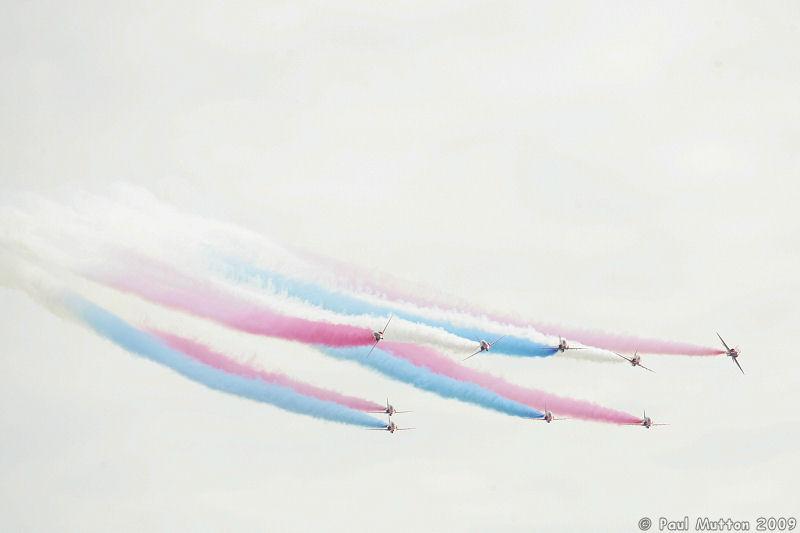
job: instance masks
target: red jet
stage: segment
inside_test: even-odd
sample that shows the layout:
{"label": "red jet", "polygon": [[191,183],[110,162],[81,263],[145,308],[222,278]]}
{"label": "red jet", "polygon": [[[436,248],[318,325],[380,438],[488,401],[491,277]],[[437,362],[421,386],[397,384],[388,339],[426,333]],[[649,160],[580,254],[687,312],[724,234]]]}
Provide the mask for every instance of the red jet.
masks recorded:
{"label": "red jet", "polygon": [[484,351],[488,351],[492,346],[500,340],[506,336],[504,335],[499,338],[494,341],[495,342],[489,343],[484,340],[479,340],[480,346],[479,350],[475,352],[466,358],[465,357],[464,361]]}
{"label": "red jet", "polygon": [[373,331],[373,335],[375,342],[368,353],[367,357],[369,357],[377,344],[384,338],[384,334],[392,318],[391,314],[386,324],[382,331]]}
{"label": "red jet", "polygon": [[738,347],[734,348],[730,348],[721,337],[717,331],[717,334],[726,349],[726,355],[732,358],[732,359],[743,374],[745,374],[737,359],[740,354],[740,351]]}

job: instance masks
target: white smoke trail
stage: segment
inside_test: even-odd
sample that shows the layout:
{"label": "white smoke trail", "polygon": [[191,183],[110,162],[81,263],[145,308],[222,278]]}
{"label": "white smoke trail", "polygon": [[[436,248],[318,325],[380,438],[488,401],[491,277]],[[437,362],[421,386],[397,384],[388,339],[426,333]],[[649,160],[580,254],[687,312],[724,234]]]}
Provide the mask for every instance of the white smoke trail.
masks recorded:
{"label": "white smoke trail", "polygon": [[[13,204],[0,206],[0,225],[3,229],[2,237],[8,246],[16,246],[55,264],[79,272],[118,261],[113,252],[125,248],[147,257],[154,257],[199,279],[207,280],[211,276],[228,291],[239,294],[286,315],[377,329],[382,328],[388,313],[361,313],[345,314],[328,311],[269,285],[239,272],[239,283],[230,282],[230,271],[220,273],[219,264],[213,257],[251,257],[254,265],[322,285],[334,283],[335,277],[261,236],[235,226],[182,213],[162,203],[144,190],[120,185],[112,198],[83,193],[75,194],[67,203],[59,203],[31,194],[14,195]],[[352,295],[377,308],[390,306],[409,316],[420,316],[421,320],[394,317],[385,338],[431,345],[451,353],[456,357],[471,353],[479,346],[475,339],[461,337],[423,321],[448,323],[458,327],[473,327],[500,335],[508,335],[544,345],[557,345],[559,339],[539,334],[534,330],[497,322],[452,310],[419,307],[409,303],[392,302],[369,293]],[[613,361],[603,350],[569,350],[558,356],[595,361]]]}

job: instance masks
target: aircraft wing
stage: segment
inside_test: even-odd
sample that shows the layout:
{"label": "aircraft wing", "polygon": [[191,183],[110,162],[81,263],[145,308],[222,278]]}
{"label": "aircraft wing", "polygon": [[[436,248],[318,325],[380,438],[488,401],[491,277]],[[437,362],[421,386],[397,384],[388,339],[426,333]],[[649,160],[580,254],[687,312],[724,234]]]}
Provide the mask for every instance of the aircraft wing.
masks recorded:
{"label": "aircraft wing", "polygon": [[367,357],[369,357],[374,349],[377,345],[379,341],[376,341],[371,348],[367,355]]}
{"label": "aircraft wing", "polygon": [[390,322],[393,316],[394,315],[390,315],[390,316],[385,326],[382,331],[382,333],[385,333],[386,329],[387,329]]}
{"label": "aircraft wing", "polygon": [[629,362],[632,362],[632,359],[630,359],[621,354],[617,353],[618,352],[613,352],[613,353],[626,360]]}
{"label": "aircraft wing", "polygon": [[385,427],[381,428],[364,428],[368,430],[386,431],[387,431],[387,428]]}
{"label": "aircraft wing", "polygon": [[414,430],[417,428],[396,428],[396,431],[409,430]]}
{"label": "aircraft wing", "polygon": [[655,373],[655,371],[646,367],[643,365],[639,364],[638,366],[639,366],[644,369],[649,371]]}
{"label": "aircraft wing", "polygon": [[728,346],[719,334],[720,333],[716,332],[722,343],[729,352],[730,348]]}
{"label": "aircraft wing", "polygon": [[406,411],[395,411],[395,414],[406,413],[413,412],[409,410],[404,410]]}
{"label": "aircraft wing", "polygon": [[480,353],[483,350],[479,350],[477,351],[466,358],[461,361],[465,361],[470,358]]}
{"label": "aircraft wing", "polygon": [[381,414],[386,414],[386,411],[384,410],[373,410],[371,411],[365,411],[366,413]]}
{"label": "aircraft wing", "polygon": [[[569,347],[565,349],[572,350],[588,349],[585,347]],[[557,350],[557,347],[556,348]]]}
{"label": "aircraft wing", "polygon": [[738,361],[738,360],[735,356],[733,359],[736,364],[739,368],[742,373],[744,374],[744,372]]}
{"label": "aircraft wing", "polygon": [[490,342],[490,346],[492,346],[497,342],[506,336],[507,335],[504,335],[500,337],[493,342],[491,344]]}

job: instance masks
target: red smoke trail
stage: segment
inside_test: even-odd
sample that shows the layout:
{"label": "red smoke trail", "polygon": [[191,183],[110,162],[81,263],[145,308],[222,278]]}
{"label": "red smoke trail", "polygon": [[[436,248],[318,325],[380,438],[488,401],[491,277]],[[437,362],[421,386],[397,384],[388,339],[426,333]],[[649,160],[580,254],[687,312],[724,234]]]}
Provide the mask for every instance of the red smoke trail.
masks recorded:
{"label": "red smoke trail", "polygon": [[548,409],[556,413],[576,418],[618,424],[635,424],[640,422],[640,417],[632,415],[585,401],[566,398],[549,393],[512,384],[501,378],[460,365],[429,347],[397,342],[383,341],[379,345],[382,350],[407,360],[418,366],[429,368],[433,372],[459,380],[475,383],[504,397],[541,411]]}
{"label": "red smoke trail", "polygon": [[724,351],[714,348],[691,344],[632,336],[613,334],[595,331],[536,324],[531,325],[509,320],[508,318],[488,316],[492,320],[509,323],[523,327],[532,327],[544,334],[564,337],[572,341],[576,341],[582,344],[614,351],[632,353],[636,351],[644,353],[701,356],[722,355]]}
{"label": "red smoke trail", "polygon": [[126,273],[91,273],[89,277],[107,284],[117,289],[132,293],[159,304],[213,320],[241,331],[311,344],[319,344],[337,347],[365,346],[374,343],[372,331],[365,328],[285,316],[272,311],[262,306],[223,292],[218,288],[186,276],[161,265],[136,257],[123,257],[126,267]]}
{"label": "red smoke trail", "polygon": [[285,375],[277,373],[270,373],[250,367],[224,355],[213,351],[204,345],[181,337],[157,330],[150,330],[148,332],[164,341],[167,346],[181,352],[202,363],[227,373],[253,379],[260,379],[266,382],[290,388],[301,394],[316,398],[320,400],[333,402],[353,409],[365,411],[381,411],[385,406],[366,400],[344,395],[334,391],[324,389],[295,380]]}
{"label": "red smoke trail", "polygon": [[[95,275],[91,277],[108,283],[114,287],[134,293],[160,304],[184,310],[193,314],[209,318],[242,331],[314,344],[343,347],[370,344],[373,339],[371,331],[367,329],[287,317],[273,312],[173,271],[166,267],[139,259],[133,264],[130,259],[125,263],[136,271],[136,279],[131,275]],[[507,398],[540,410],[547,408],[557,413],[583,419],[620,424],[637,423],[640,418],[588,402],[565,398],[545,392],[513,385],[500,378],[461,366],[431,348],[405,343],[382,341],[380,347],[396,356],[406,359],[416,366],[428,368],[435,373],[478,385]],[[240,365],[230,367],[243,370]],[[211,357],[206,349],[205,357]]]}
{"label": "red smoke trail", "polygon": [[[317,264],[337,275],[338,279],[350,290],[357,292],[363,292],[395,302],[412,304],[418,307],[463,313],[478,318],[484,317],[500,325],[506,324],[524,328],[531,328],[542,334],[562,337],[588,346],[615,351],[632,353],[636,351],[643,353],[702,356],[710,356],[724,354],[723,350],[715,348],[692,344],[601,332],[578,328],[563,327],[522,321],[508,316],[487,313],[465,302],[446,297],[435,290],[427,289],[423,291],[427,296],[414,296],[410,288],[397,288],[402,284],[390,276],[377,277],[374,273],[304,250],[293,248],[293,252],[300,257]],[[430,298],[433,293],[437,298]],[[450,299],[453,303],[445,302]]]}
{"label": "red smoke trail", "polygon": [[392,276],[362,269],[357,267],[298,247],[287,246],[293,253],[304,260],[320,266],[326,271],[333,273],[344,289],[357,293],[364,293],[391,301],[429,307],[481,316],[483,312],[463,301],[452,304],[442,303],[446,299],[453,300],[453,297],[448,297],[433,287],[416,287],[414,292],[423,292],[429,295],[436,294],[439,299],[420,296],[413,296],[409,294],[413,289],[409,287],[399,288],[403,283]]}

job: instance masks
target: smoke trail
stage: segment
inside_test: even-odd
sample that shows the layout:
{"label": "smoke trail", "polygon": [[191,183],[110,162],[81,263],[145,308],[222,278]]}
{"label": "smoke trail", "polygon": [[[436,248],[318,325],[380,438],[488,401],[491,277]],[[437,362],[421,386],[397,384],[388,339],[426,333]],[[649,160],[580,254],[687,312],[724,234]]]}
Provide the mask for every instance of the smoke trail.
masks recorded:
{"label": "smoke trail", "polygon": [[[330,291],[319,285],[279,274],[272,277],[250,274],[250,266],[235,267],[233,262],[212,258],[211,270],[228,281],[236,283],[238,288],[255,289],[260,299],[267,298],[274,302],[268,305],[280,310],[284,314],[357,325],[367,324],[378,330],[385,326],[387,318],[392,314],[392,321],[386,338],[401,338],[409,342],[433,344],[446,350],[461,353],[469,353],[475,349],[476,343],[443,330],[420,323],[407,320],[408,314],[394,314],[392,308],[373,305],[369,302],[362,302],[356,298]],[[317,305],[331,301],[334,305]],[[263,272],[253,268],[252,272]]]}
{"label": "smoke trail", "polygon": [[[377,370],[388,376],[449,398],[454,398],[511,415],[534,418],[543,416],[538,410],[517,403],[472,383],[465,383],[387,355],[376,349],[367,360],[365,346],[359,348],[318,343],[318,348],[341,359],[350,359]],[[143,278],[137,282],[126,276],[124,284],[112,280],[111,285],[125,289],[160,303],[213,319],[239,330],[268,336],[278,337],[268,325],[260,324],[259,329],[250,328],[247,321],[227,320],[231,316],[237,316],[237,306],[243,304],[216,291],[211,291],[207,295],[205,289],[174,273],[156,280],[150,278],[147,263],[141,263]],[[259,308],[251,306],[248,311],[260,317],[264,316]],[[317,323],[304,320],[314,327]],[[184,285],[193,289],[192,295]],[[159,267],[161,275],[167,272]],[[220,315],[226,320],[219,320]],[[278,315],[282,319],[289,319]]]}
{"label": "smoke trail", "polygon": [[509,383],[501,378],[465,367],[438,353],[429,347],[385,341],[380,345],[384,351],[405,359],[418,366],[425,366],[435,373],[442,374],[457,380],[473,383],[493,391],[502,396],[540,410],[547,408],[556,413],[582,419],[619,424],[639,423],[640,418],[623,412],[600,406],[590,402],[566,398],[534,389],[530,389]]}
{"label": "smoke trail", "polygon": [[233,295],[226,295],[209,284],[197,281],[161,266],[138,258],[129,257],[125,260],[131,273],[122,275],[105,272],[90,273],[87,277],[104,282],[117,289],[135,294],[165,306],[185,311],[195,315],[211,319],[241,331],[312,344],[322,344],[332,346],[365,346],[374,342],[371,330],[353,326],[316,321],[282,315]]}
{"label": "smoke trail", "polygon": [[[319,265],[325,270],[334,274],[338,282],[348,290],[359,293],[367,293],[385,300],[410,303],[419,306],[466,313],[475,316],[479,316],[484,313],[480,309],[470,306],[466,301],[458,301],[453,305],[454,297],[444,294],[432,287],[402,287],[403,282],[393,276],[364,270],[357,267],[313,252],[299,247],[291,245],[287,247],[299,258],[312,264]],[[411,293],[423,291],[426,295],[437,295],[433,298],[417,295],[410,297]]]}
{"label": "smoke trail", "polygon": [[62,303],[78,318],[92,328],[95,332],[127,350],[168,367],[185,376],[210,388],[242,397],[274,405],[288,411],[331,421],[373,428],[385,427],[385,423],[362,412],[334,403],[303,395],[288,387],[264,381],[260,379],[225,373],[191,358],[185,354],[169,347],[157,338],[133,327],[107,311],[76,295],[69,295],[62,298]]}
{"label": "smoke trail", "polygon": [[[335,351],[324,349],[326,353],[344,358],[354,359],[389,375],[446,397],[454,397],[494,409],[522,416],[518,406],[497,407],[500,396],[538,410],[546,405],[553,410],[579,418],[617,423],[626,423],[638,420],[626,414],[589,403],[559,397],[542,392],[513,385],[491,375],[471,370],[455,363],[432,349],[405,343],[383,341],[381,347],[395,355],[407,359],[417,369],[398,367],[396,362],[390,366],[379,358],[366,358],[363,349]],[[173,275],[168,278],[162,278],[163,287],[155,287],[147,276],[142,282],[129,282],[124,286],[133,292],[151,298],[156,302],[174,306],[187,311],[214,319],[220,316],[219,309],[232,309],[221,314],[226,317],[236,314],[236,302],[220,293],[214,293],[208,299],[203,290],[196,287],[190,298],[179,288],[190,280]],[[270,333],[270,328],[262,326],[259,331],[245,329],[236,321],[222,321],[234,328],[270,336],[278,336]],[[528,412],[523,416],[536,417],[541,415]],[[214,313],[209,311],[211,304],[217,308]],[[164,297],[161,291],[167,291],[171,297]],[[256,307],[250,312],[261,313]],[[513,397],[507,396],[506,393],[514,393]],[[313,325],[317,323],[305,321]]]}
{"label": "smoke trail", "polygon": [[514,416],[529,418],[539,418],[544,416],[539,410],[510,399],[477,384],[458,380],[443,374],[431,371],[426,365],[413,363],[411,361],[396,357],[381,349],[385,341],[378,345],[369,358],[365,358],[365,350],[357,348],[338,348],[326,346],[317,346],[322,352],[339,359],[353,361],[373,369],[388,377],[436,394],[442,397],[455,399]]}
{"label": "smoke trail", "polygon": [[160,339],[169,347],[181,352],[202,363],[222,371],[251,379],[257,379],[265,382],[290,388],[302,395],[313,397],[323,401],[332,402],[360,411],[375,411],[384,409],[383,405],[366,400],[341,394],[337,392],[321,388],[295,380],[283,374],[266,372],[238,362],[222,354],[212,351],[206,346],[188,339],[158,330],[147,330],[150,334]]}
{"label": "smoke trail", "polygon": [[[374,342],[372,330],[345,324],[340,320],[336,324],[319,320],[310,320],[278,313],[267,308],[227,294],[209,284],[187,277],[166,267],[127,252],[118,252],[111,254],[126,265],[122,273],[107,271],[88,274],[92,278],[104,282],[117,289],[133,293],[160,304],[214,320],[242,331],[313,344],[322,344],[332,346],[347,346],[368,345]],[[405,332],[414,340],[430,340],[456,347],[461,350],[470,350],[476,345],[448,335],[443,331],[435,332],[429,327],[425,332],[420,328],[406,328]],[[485,333],[478,329],[452,326],[458,331],[465,332]],[[541,346],[525,339],[516,339],[528,347]],[[508,339],[514,348],[514,337],[503,338],[504,345]],[[356,306],[360,305],[359,301],[345,296],[351,302]],[[553,349],[547,348],[548,353],[555,353]]]}
{"label": "smoke trail", "polygon": [[[446,318],[434,318],[409,311],[391,303],[378,303],[339,291],[326,288],[318,284],[298,279],[233,261],[223,259],[223,265],[216,268],[228,279],[235,282],[254,282],[263,288],[297,298],[310,304],[336,313],[354,315],[364,314],[379,315],[391,315],[410,322],[424,325],[434,329],[426,331],[427,335],[416,338],[426,343],[445,345],[453,340],[443,339],[439,330],[448,332],[463,339],[486,340],[490,342],[512,329],[498,324],[495,329],[491,330],[458,322],[456,317]],[[555,354],[558,350],[550,346],[512,333],[505,336],[502,340],[492,347],[493,352],[509,355],[528,357],[545,357]],[[468,349],[474,347],[475,343],[469,342],[466,347],[463,342],[458,342],[458,349]]]}
{"label": "smoke trail", "polygon": [[[426,289],[423,296],[418,288],[407,288],[390,276],[382,276],[290,246],[280,246],[250,231],[182,213],[158,201],[152,194],[137,187],[123,186],[116,195],[116,200],[85,193],[78,193],[64,206],[34,194],[12,195],[11,204],[0,207],[0,226],[9,240],[27,245],[34,244],[47,247],[48,253],[58,253],[60,265],[80,263],[95,257],[101,243],[118,243],[120,238],[160,257],[167,255],[184,258],[204,248],[229,250],[232,254],[243,253],[266,261],[276,269],[315,278],[323,277],[328,285],[350,288],[363,296],[387,300],[395,305],[414,304],[417,311],[406,310],[410,316],[445,311],[464,313],[476,319],[484,318],[496,323],[492,326],[481,320],[484,326],[460,330],[457,334],[465,338],[480,337],[490,341],[502,334],[512,325],[524,331],[569,337],[570,341],[613,351],[697,355],[715,355],[725,353],[717,348],[522,321],[509,316],[489,315],[466,302],[454,302],[453,296],[445,296],[435,289]],[[492,349],[499,353],[510,352],[514,355],[550,355],[547,349],[540,351],[527,343],[516,345],[513,337],[527,338],[532,335],[520,334],[504,339]],[[194,239],[186,239],[186,234],[164,229],[188,226],[202,228]],[[586,351],[561,354],[565,356],[586,356]]]}
{"label": "smoke trail", "polygon": [[[39,251],[45,250],[62,265],[80,263],[95,257],[101,244],[117,243],[121,237],[141,250],[148,250],[155,255],[185,258],[204,248],[251,251],[281,270],[316,278],[323,277],[329,285],[349,287],[360,292],[359,296],[388,299],[393,308],[403,304],[414,303],[418,309],[407,309],[403,312],[411,321],[430,324],[447,329],[447,323],[461,324],[452,318],[419,320],[421,314],[427,316],[443,311],[464,313],[479,321],[485,326],[448,330],[464,338],[480,337],[490,341],[506,332],[512,324],[522,332],[506,338],[492,349],[496,352],[531,356],[552,355],[551,349],[541,349],[527,341],[518,341],[530,337],[533,332],[569,337],[570,341],[615,351],[700,355],[717,355],[725,352],[715,348],[572,328],[525,322],[506,316],[490,315],[463,302],[452,305],[446,303],[454,298],[441,296],[435,289],[426,289],[424,298],[417,289],[397,288],[401,283],[389,276],[375,277],[374,273],[358,270],[354,267],[301,250],[293,249],[293,253],[254,233],[229,225],[187,215],[161,203],[149,193],[135,187],[123,187],[117,200],[81,193],[65,206],[28,193],[0,209],[3,227],[14,228],[4,236],[15,242],[36,246]],[[184,227],[188,225],[202,228],[198,238],[187,240],[184,234],[164,231],[164,227]],[[310,274],[316,269],[308,262],[324,266],[327,271]],[[561,355],[585,358],[586,350]]]}
{"label": "smoke trail", "polygon": [[[646,338],[634,336],[614,334],[575,328],[568,328],[542,324],[538,323],[527,327],[534,327],[538,331],[546,334],[562,336],[589,346],[597,347],[613,351],[630,353],[634,352],[675,355],[704,356],[720,355],[726,352],[715,348],[685,343]],[[510,320],[504,318],[490,317],[494,320]]]}
{"label": "smoke trail", "polygon": [[[506,324],[525,329],[532,329],[542,334],[568,338],[584,345],[608,350],[632,353],[633,352],[678,355],[706,356],[724,354],[723,350],[705,346],[626,335],[612,334],[578,328],[573,328],[526,322],[507,316],[487,313],[463,302],[456,304],[446,303],[454,299],[445,297],[433,298],[413,294],[413,290],[398,288],[399,282],[387,276],[378,279],[371,273],[332,259],[323,257],[305,250],[293,248],[294,253],[339,275],[338,284],[348,289],[362,292],[392,302],[413,304],[421,312],[449,311],[468,314],[475,318],[484,317],[498,324]],[[439,291],[425,289],[426,294],[432,294]],[[504,350],[497,344],[496,351]]]}

